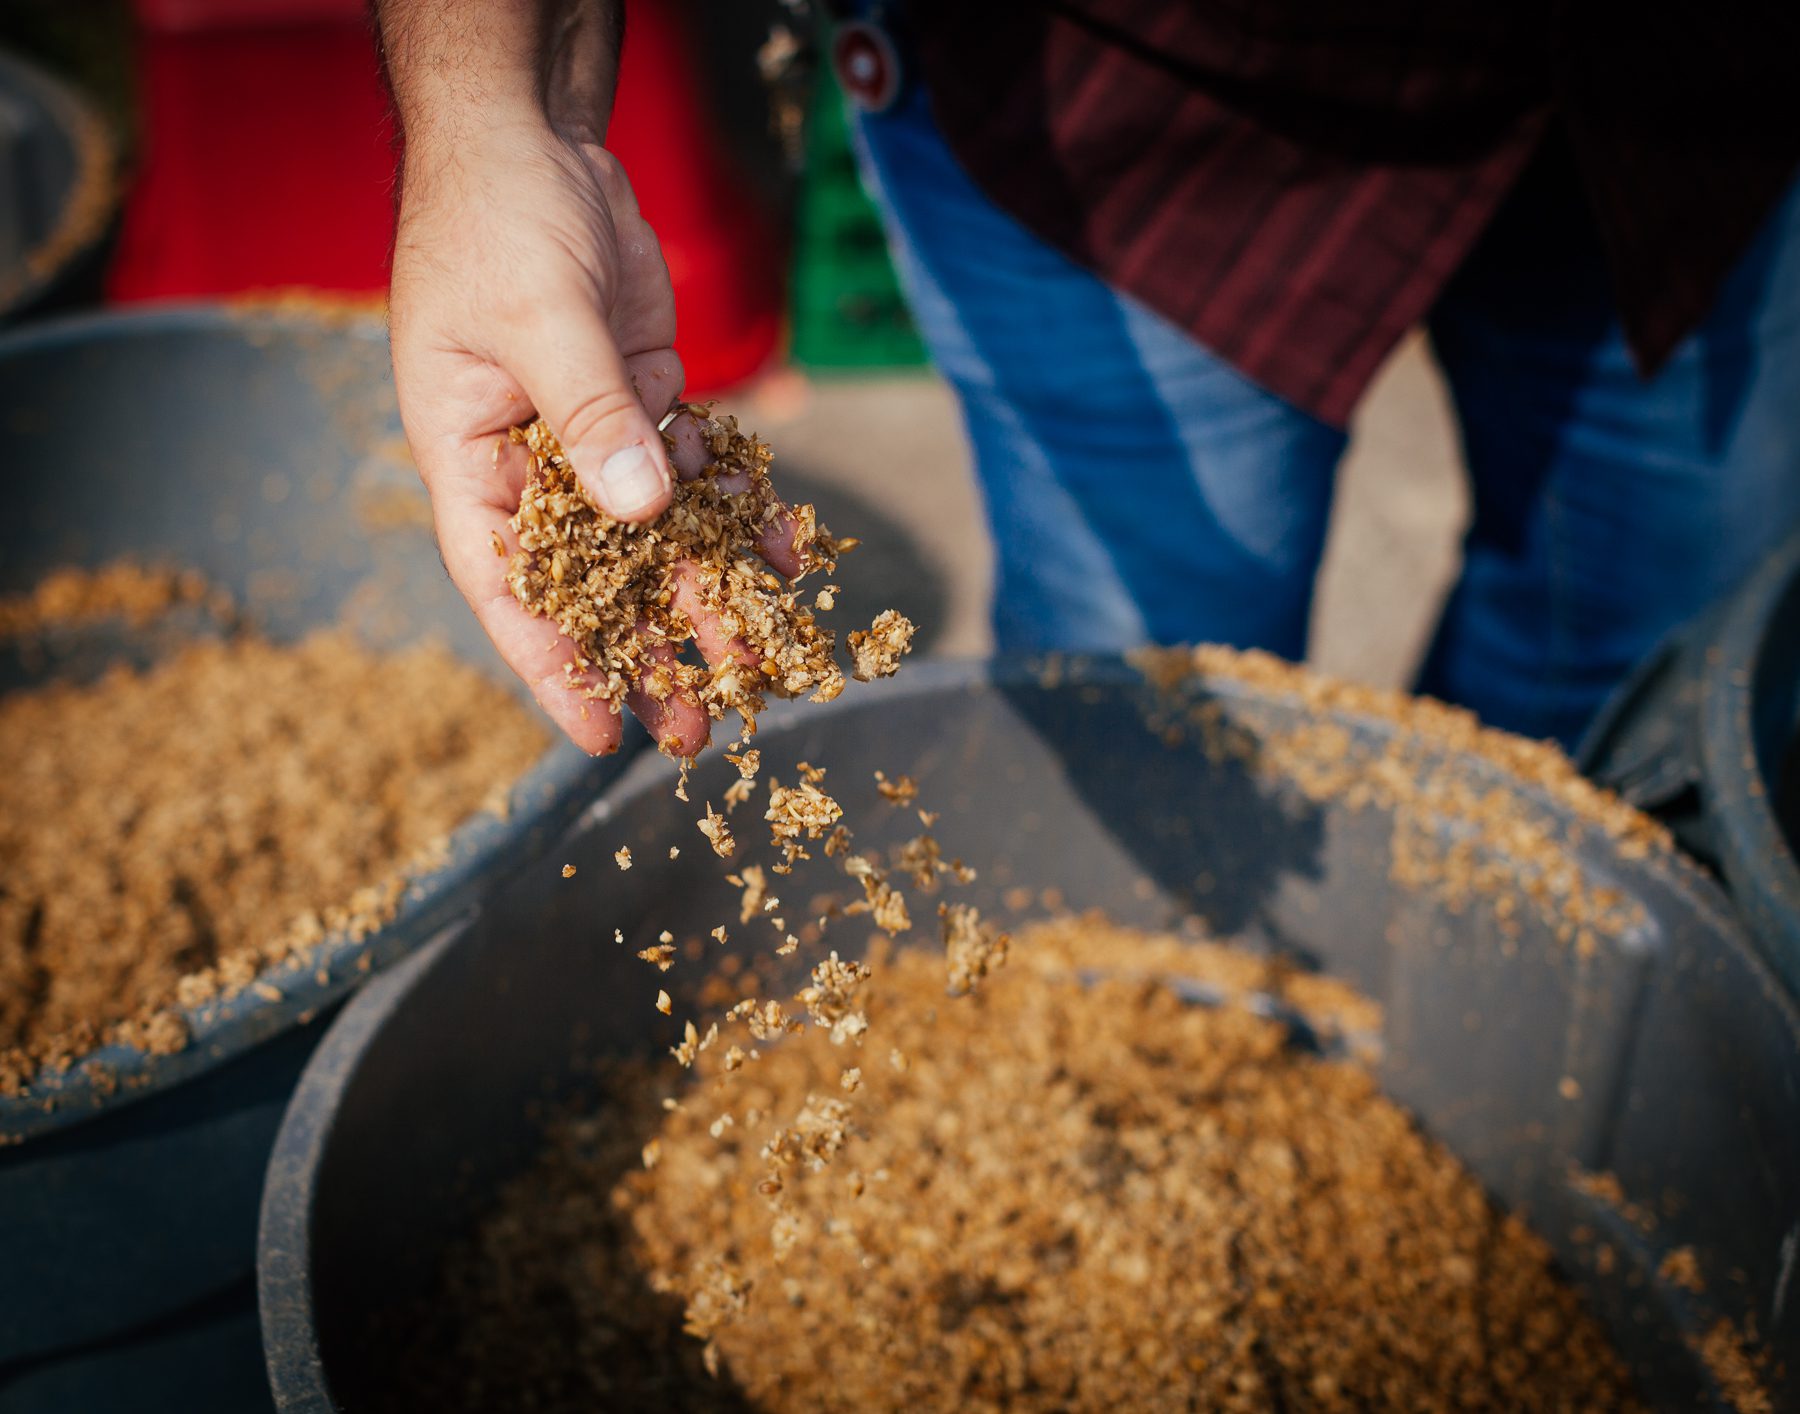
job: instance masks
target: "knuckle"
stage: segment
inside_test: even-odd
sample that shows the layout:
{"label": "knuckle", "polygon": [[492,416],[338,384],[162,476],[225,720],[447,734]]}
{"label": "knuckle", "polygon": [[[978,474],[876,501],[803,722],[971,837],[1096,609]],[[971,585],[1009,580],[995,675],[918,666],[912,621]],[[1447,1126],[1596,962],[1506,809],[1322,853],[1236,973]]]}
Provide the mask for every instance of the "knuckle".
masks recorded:
{"label": "knuckle", "polygon": [[528,233],[498,233],[494,238],[495,252],[469,282],[464,300],[495,325],[498,333],[522,340],[540,340],[567,326],[571,318],[584,310],[603,311],[612,292],[605,264],[595,259],[593,234],[579,212],[546,213]]}
{"label": "knuckle", "polygon": [[629,389],[607,388],[590,393],[579,399],[558,418],[560,437],[565,446],[576,446],[592,441],[605,440],[612,436],[623,436],[635,423],[638,407],[637,399]]}
{"label": "knuckle", "polygon": [[601,145],[590,142],[582,142],[579,149],[581,154],[610,205],[628,205],[633,211],[636,207],[635,196],[625,169],[617,157]]}
{"label": "knuckle", "polygon": [[[498,287],[481,292],[476,302],[504,340],[509,334],[514,342],[536,341],[555,336],[554,332],[568,323],[572,311],[593,307],[598,293],[584,278],[559,271],[552,277],[502,281]],[[559,251],[558,262],[579,269],[578,262]]]}

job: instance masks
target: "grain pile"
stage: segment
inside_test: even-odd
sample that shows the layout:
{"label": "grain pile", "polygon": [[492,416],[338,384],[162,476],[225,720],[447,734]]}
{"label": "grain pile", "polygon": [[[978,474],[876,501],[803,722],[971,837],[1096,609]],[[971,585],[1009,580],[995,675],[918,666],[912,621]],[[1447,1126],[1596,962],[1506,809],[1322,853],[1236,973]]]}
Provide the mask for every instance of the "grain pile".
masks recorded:
{"label": "grain pile", "polygon": [[1775,1406],[1764,1383],[1764,1360],[1751,1352],[1738,1328],[1727,1318],[1718,1318],[1709,1325],[1703,1335],[1691,1342],[1735,1414],[1775,1414]]}
{"label": "grain pile", "polygon": [[[614,1071],[605,1108],[560,1127],[536,1168],[512,1184],[476,1235],[454,1253],[394,1407],[451,1409],[754,1408],[763,1410],[1478,1407],[1515,1409],[1632,1407],[1624,1373],[1598,1328],[1551,1272],[1546,1248],[1381,1094],[1364,1068],[1299,1052],[1281,1025],[1240,1007],[1186,1004],[1155,976],[1183,945],[1088,919],[1036,925],[1021,934],[1010,965],[967,998],[946,1002],[942,959],[916,947],[870,954],[881,984],[864,999],[890,1058],[857,1068],[857,1120],[845,1123],[845,1052],[818,1029],[766,1046],[761,1065],[729,1079],[707,1061],[686,1088],[642,1070]],[[759,1121],[800,1113],[810,1145],[787,1169],[781,1224],[773,1228],[753,1176],[768,1163]],[[1313,1015],[1321,1035],[1336,1025],[1330,1007]]]}
{"label": "grain pile", "polygon": [[231,618],[230,598],[210,585],[197,571],[145,565],[123,558],[95,569],[67,567],[49,572],[29,590],[0,596],[0,639],[22,638],[114,619],[137,629],[185,605],[204,605],[220,621]]}
{"label": "grain pile", "polygon": [[[1158,692],[1147,717],[1170,744],[1194,736],[1215,761],[1233,759],[1315,801],[1332,801],[1355,811],[1372,805],[1391,815],[1391,878],[1408,888],[1436,896],[1455,912],[1480,903],[1492,912],[1503,935],[1517,935],[1520,909],[1529,909],[1584,958],[1644,927],[1642,908],[1615,888],[1589,877],[1575,852],[1586,831],[1606,836],[1628,861],[1674,854],[1667,829],[1581,775],[1558,747],[1481,726],[1472,712],[1432,700],[1330,679],[1265,653],[1210,646],[1147,650],[1133,654],[1133,663]],[[1206,680],[1239,681],[1307,708],[1297,725],[1253,708],[1236,717],[1203,685]],[[1334,714],[1369,718],[1387,729],[1362,740],[1330,717]],[[1516,787],[1521,779],[1555,803],[1552,811]],[[1472,762],[1492,765],[1488,776]]]}
{"label": "grain pile", "polygon": [[179,1010],[249,986],[268,964],[295,956],[337,928],[362,937],[393,915],[409,872],[432,862],[452,829],[472,812],[504,802],[506,786],[542,751],[547,738],[535,719],[498,685],[432,645],[377,656],[343,632],[320,632],[289,648],[250,637],[196,641],[148,671],[117,667],[92,684],[54,684],[0,698],[0,878],[0,1094],[17,1093],[42,1068],[62,1069],[100,1043],[118,1041],[160,1053],[181,1048],[187,1032]]}

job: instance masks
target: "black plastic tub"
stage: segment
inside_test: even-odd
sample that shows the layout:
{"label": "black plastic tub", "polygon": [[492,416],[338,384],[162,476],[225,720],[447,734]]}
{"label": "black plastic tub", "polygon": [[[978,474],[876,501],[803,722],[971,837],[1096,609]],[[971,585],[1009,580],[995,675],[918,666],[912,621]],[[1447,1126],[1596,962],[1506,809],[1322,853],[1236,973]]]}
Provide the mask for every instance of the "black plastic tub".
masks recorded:
{"label": "black plastic tub", "polygon": [[116,225],[118,175],[114,139],[100,115],[84,97],[29,61],[0,50],[0,324],[40,315],[99,299],[106,256]]}
{"label": "black plastic tub", "polygon": [[[1509,1207],[1527,1214],[1610,1330],[1652,1402],[1675,1410],[1707,1405],[1720,1395],[1690,1342],[1721,1315],[1756,1329],[1776,1355],[1776,1404],[1792,1403],[1800,1344],[1790,1288],[1800,1206],[1800,1018],[1704,875],[1653,834],[1602,828],[1582,782],[1540,787],[1469,747],[1474,733],[1446,713],[1392,717],[1355,693],[1302,695],[1235,672],[1155,686],[1119,662],[1042,665],[917,664],[892,683],[772,714],[758,738],[766,772],[791,780],[797,759],[824,765],[863,847],[896,843],[919,827],[876,797],[872,772],[912,773],[945,849],[982,870],[966,897],[1005,918],[1021,887],[1137,924],[1174,925],[1197,915],[1215,931],[1347,980],[1384,1004],[1377,1075]],[[736,773],[718,758],[704,760],[679,803],[667,763],[643,757],[537,868],[507,881],[476,917],[376,980],[334,1023],[296,1090],[271,1161],[261,1220],[259,1290],[271,1384],[283,1411],[367,1409],[390,1351],[371,1335],[377,1316],[420,1295],[447,1243],[533,1155],[541,1121],[599,1053],[661,1053],[679,1026],[652,1010],[654,994],[695,969],[659,975],[632,956],[665,928],[696,938],[736,913],[736,895],[693,823]],[[1605,1171],[1659,1219],[1651,1231],[1570,1181],[1578,1170]],[[1658,1277],[1660,1261],[1677,1246],[1693,1247],[1709,1296],[1700,1299]],[[1455,847],[1462,862],[1492,865],[1486,891],[1461,891],[1455,871],[1431,868]],[[1576,867],[1550,880],[1532,843],[1560,842]],[[1488,829],[1474,805],[1499,791],[1511,800],[1506,830]],[[741,863],[767,856],[743,826]],[[622,875],[610,856],[629,843],[638,862]],[[841,929],[831,943],[854,949],[857,931]]]}
{"label": "black plastic tub", "polygon": [[[0,529],[0,592],[27,588],[51,567],[101,563],[126,555],[200,570],[230,591],[265,632],[280,640],[344,620],[380,645],[432,635],[513,685],[443,572],[400,437],[380,320],[341,312],[316,317],[267,309],[188,308],[39,325],[0,341],[0,462],[7,513]],[[255,1215],[266,1156],[293,1084],[332,1010],[372,971],[417,948],[464,910],[491,878],[539,853],[620,768],[564,745],[553,747],[513,789],[506,819],[483,813],[452,837],[447,863],[414,881],[390,925],[359,941],[331,937],[297,964],[269,968],[256,989],[188,1013],[192,1043],[174,1055],[152,1056],[115,1046],[93,1053],[93,1064],[39,1079],[22,1095],[0,1098],[0,1409],[103,1407],[55,1361],[123,1371],[130,1392],[114,1407],[165,1408],[115,1350],[110,1365],[97,1354],[109,1341],[154,1352],[184,1348],[169,1324],[193,1312],[197,1330],[242,1343],[249,1325],[221,1317],[217,1302],[246,1289],[254,1264]],[[199,617],[128,635],[115,629],[0,645],[0,692],[55,675],[88,675],[114,656],[141,659],[200,627]],[[196,1409],[194,1384],[166,1407]]]}
{"label": "black plastic tub", "polygon": [[1800,615],[1800,538],[1797,532],[1731,595],[1665,640],[1616,693],[1581,744],[1582,769],[1669,824],[1687,848],[1718,870],[1766,955],[1790,989],[1800,991]]}

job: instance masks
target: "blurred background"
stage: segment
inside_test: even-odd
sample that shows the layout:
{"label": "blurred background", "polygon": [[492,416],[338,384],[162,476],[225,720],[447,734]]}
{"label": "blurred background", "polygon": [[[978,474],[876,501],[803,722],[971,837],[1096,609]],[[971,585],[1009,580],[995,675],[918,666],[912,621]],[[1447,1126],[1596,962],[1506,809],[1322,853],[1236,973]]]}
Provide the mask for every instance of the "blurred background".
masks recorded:
{"label": "blurred background", "polygon": [[[781,463],[870,504],[913,539],[909,562],[930,567],[944,606],[933,639],[940,652],[984,652],[989,554],[955,403],[928,368],[849,146],[842,99],[826,64],[809,63],[807,24],[780,0],[634,0],[610,145],[624,163],[671,266],[681,327],[678,343],[695,396],[720,396],[775,444]],[[0,11],[0,46],[68,86],[66,93],[33,94],[28,77],[10,79],[1,121],[13,217],[0,248],[10,261],[35,250],[54,263],[0,303],[10,320],[91,304],[248,297],[379,302],[385,289],[392,224],[393,134],[362,0],[13,0]],[[1354,425],[1315,611],[1313,662],[1331,671],[1385,686],[1408,679],[1454,569],[1465,508],[1450,422],[1436,373],[1413,341],[1393,357]],[[53,251],[34,230],[62,200],[76,219]],[[48,156],[45,123],[68,129]]]}

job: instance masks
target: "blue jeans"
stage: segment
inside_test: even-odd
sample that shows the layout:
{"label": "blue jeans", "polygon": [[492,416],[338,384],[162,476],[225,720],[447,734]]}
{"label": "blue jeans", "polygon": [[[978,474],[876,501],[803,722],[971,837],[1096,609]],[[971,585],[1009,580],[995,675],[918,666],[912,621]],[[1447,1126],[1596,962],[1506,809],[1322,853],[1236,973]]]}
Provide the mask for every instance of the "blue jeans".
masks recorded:
{"label": "blue jeans", "polygon": [[[1637,376],[1607,292],[1603,262],[1569,184],[1540,162],[1432,311],[1429,334],[1458,412],[1475,505],[1462,567],[1420,674],[1419,689],[1472,708],[1490,724],[1572,745],[1608,692],[1665,631],[1731,587],[1800,520],[1800,198],[1792,193],[1727,284],[1710,317],[1651,382]],[[983,196],[951,156],[916,85],[890,112],[857,118],[863,169],[883,208],[902,279],[933,358],[959,397],[998,557],[993,622],[1001,650],[1117,650],[1141,644],[1213,641],[1301,657],[1343,434],[1252,384],[1181,331],[1050,248]]]}

